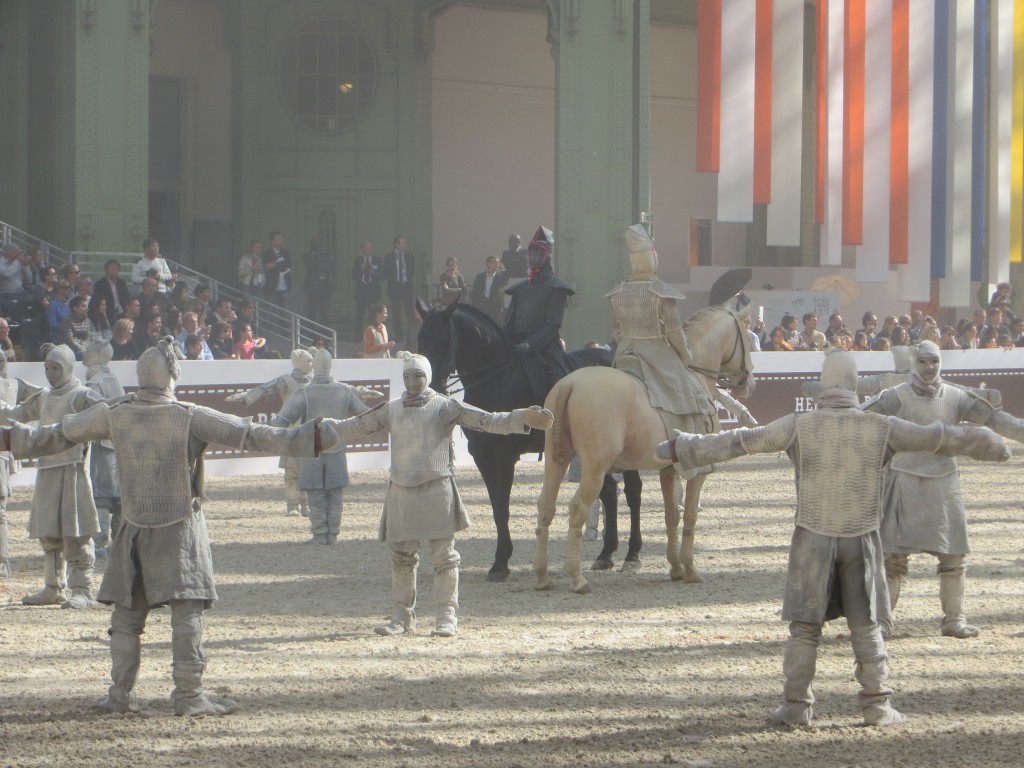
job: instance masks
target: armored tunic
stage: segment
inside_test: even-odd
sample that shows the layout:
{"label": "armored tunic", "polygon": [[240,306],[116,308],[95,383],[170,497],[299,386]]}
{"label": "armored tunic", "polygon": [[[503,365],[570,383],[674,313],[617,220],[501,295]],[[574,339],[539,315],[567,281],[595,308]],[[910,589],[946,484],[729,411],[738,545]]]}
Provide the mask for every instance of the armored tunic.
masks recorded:
{"label": "armored tunic", "polygon": [[[14,471],[15,460],[9,451],[0,451],[0,499],[5,499],[11,496],[10,476]],[[7,377],[0,377],[0,406],[16,405],[18,401],[19,389],[19,380]]]}
{"label": "armored tunic", "polygon": [[387,492],[379,529],[380,540],[389,542],[446,539],[469,526],[470,522],[454,481],[454,450],[451,436],[455,426],[497,434],[528,433],[521,412],[489,413],[433,392],[422,406],[406,406],[401,399],[392,400],[361,415],[338,422],[331,422],[342,438],[364,436],[386,428],[391,432],[391,479]]}
{"label": "armored tunic", "polygon": [[506,289],[511,301],[504,329],[511,344],[527,343],[530,350],[519,357],[534,391],[535,401],[541,403],[554,383],[572,370],[572,365],[561,345],[560,330],[568,297],[576,292],[551,272],[550,261],[546,261],[542,272],[534,276],[531,282],[524,281]]}
{"label": "armored tunic", "polygon": [[[960,488],[958,467],[955,458],[924,453],[909,453],[896,456],[886,469],[883,479],[884,489],[883,503],[884,515],[881,531],[883,545],[886,553],[903,554],[926,552],[948,554],[967,554],[970,550],[965,508]],[[876,399],[864,404],[864,410],[895,416],[919,424],[938,422],[952,425],[964,421],[987,425],[996,411],[989,403],[969,391],[944,383],[940,383],[936,397],[919,396],[908,382],[882,392]]]}
{"label": "armored tunic", "polygon": [[312,457],[314,450],[314,422],[290,429],[270,427],[189,403],[172,402],[156,404],[141,403],[133,398],[109,408],[104,402],[46,428],[11,430],[12,451],[20,457],[40,455],[96,440],[112,440],[120,462],[125,522],[113,545],[97,599],[135,609],[131,586],[141,574],[146,604],[153,607],[175,599],[198,599],[210,604],[216,597],[210,543],[200,504],[204,496],[203,453],[210,442],[240,449]]}
{"label": "armored tunic", "polygon": [[[650,406],[679,415],[705,413],[707,396],[700,384],[686,369],[689,353],[683,333],[677,302],[684,297],[659,279],[649,280],[623,282],[605,296],[611,299],[615,325],[614,331],[617,345],[613,366],[639,379],[647,389]],[[670,343],[669,334],[678,334],[677,343],[686,351],[681,353]]]}
{"label": "armored tunic", "polygon": [[[319,382],[314,379],[313,383],[297,390],[288,398],[270,425],[283,426],[309,421],[321,417],[344,418],[365,413],[368,409],[352,386],[334,380]],[[318,457],[301,459],[299,470],[299,489],[304,490],[316,490],[346,487],[349,483],[345,442],[340,440],[336,447],[322,451]]]}
{"label": "armored tunic", "polygon": [[[113,444],[106,440],[93,443],[90,450],[90,476],[93,488],[94,499],[115,499],[121,496],[116,460]],[[106,365],[95,365],[88,368],[85,384],[104,400],[110,401],[124,396],[125,391],[117,378]]]}
{"label": "armored tunic", "polygon": [[[29,521],[29,538],[79,538],[93,535],[99,531],[99,523],[90,479],[87,470],[88,447],[68,443],[60,450],[40,458]],[[41,390],[19,405],[2,408],[0,412],[12,420],[20,422],[38,421],[41,426],[54,425],[67,415],[83,411],[100,401],[100,397],[81,384],[75,377],[60,387]]]}

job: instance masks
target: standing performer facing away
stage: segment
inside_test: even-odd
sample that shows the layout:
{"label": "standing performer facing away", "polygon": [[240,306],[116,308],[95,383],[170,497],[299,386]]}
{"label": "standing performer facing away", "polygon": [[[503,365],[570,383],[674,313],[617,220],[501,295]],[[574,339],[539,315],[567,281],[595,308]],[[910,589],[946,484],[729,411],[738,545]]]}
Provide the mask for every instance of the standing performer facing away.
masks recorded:
{"label": "standing performer facing away", "polygon": [[[96,557],[107,558],[109,545],[121,524],[121,497],[116,458],[112,444],[108,441],[98,441],[91,446],[89,469],[94,501],[97,509],[100,531],[94,538]],[[108,365],[114,355],[110,342],[98,341],[87,346],[83,353],[83,362],[87,368],[85,385],[105,401],[110,401],[124,396],[125,390]]]}
{"label": "standing performer facing away", "polygon": [[[965,509],[960,488],[958,465],[952,456],[915,452],[895,456],[885,471],[881,533],[891,607],[895,609],[900,593],[901,583],[908,570],[909,554],[927,552],[938,559],[939,595],[943,614],[941,635],[963,639],[978,636],[979,630],[967,622],[964,610],[965,584],[965,559],[970,550]],[[1024,422],[994,407],[982,394],[989,395],[989,390],[977,392],[946,383],[941,378],[941,355],[937,345],[929,341],[923,341],[910,351],[913,367],[910,381],[886,390],[862,406],[867,411],[894,416],[919,424],[941,423],[951,425],[965,421],[988,426],[1000,435],[1024,442]]]}
{"label": "standing performer facing away", "polygon": [[498,434],[527,433],[531,428],[546,429],[553,423],[551,413],[536,406],[504,413],[490,413],[448,398],[430,389],[431,369],[428,360],[420,355],[410,355],[402,369],[406,390],[401,397],[343,421],[323,420],[337,430],[340,439],[364,436],[385,428],[391,433],[391,474],[378,534],[391,550],[393,611],[390,621],[374,630],[382,636],[416,632],[416,580],[420,542],[427,539],[430,543],[436,623],[433,635],[451,638],[457,631],[459,553],[454,548],[454,535],[471,524],[454,481],[452,433],[456,426]]}
{"label": "standing performer facing away", "polygon": [[[299,488],[308,496],[311,537],[308,543],[333,545],[338,539],[343,505],[343,490],[349,483],[345,445],[341,440],[334,448],[324,450],[315,458],[299,459]],[[276,417],[270,422],[271,426],[289,426],[327,416],[342,417],[358,415],[369,410],[360,398],[356,388],[334,379],[331,374],[333,360],[329,351],[322,349],[313,354],[313,377],[311,383],[291,394]]]}
{"label": "standing performer facing away", "polygon": [[266,426],[176,399],[173,388],[180,375],[175,339],[167,336],[142,354],[137,364],[138,389],[129,400],[110,406],[104,403],[36,430],[17,425],[2,431],[4,445],[20,458],[66,451],[91,441],[111,440],[119,463],[124,522],[114,540],[98,599],[114,606],[111,621],[112,686],[98,705],[115,713],[138,710],[134,688],[141,660],[141,638],[150,609],[170,604],[171,614],[172,675],[175,685],[172,695],[176,715],[226,714],[237,708],[235,702],[206,696],[201,683],[207,657],[202,643],[204,612],[217,599],[209,538],[201,504],[204,497],[203,453],[209,443],[287,455],[310,456],[337,443],[337,436],[329,426],[322,431],[315,420],[287,429]]}
{"label": "standing performer facing away", "polygon": [[[29,523],[29,537],[39,539],[44,553],[44,586],[42,590],[22,598],[22,603],[29,605],[61,604],[65,608],[83,609],[95,606],[92,588],[95,558],[93,537],[100,529],[87,467],[89,456],[88,446],[69,445],[63,450],[40,458]],[[85,386],[74,375],[75,356],[69,347],[59,345],[49,348],[44,361],[45,376],[50,386],[17,405],[0,408],[0,416],[10,422],[38,421],[41,426],[55,424],[67,415],[83,411],[103,399]],[[71,595],[66,594],[70,585]]]}
{"label": "standing performer facing away", "polygon": [[897,418],[864,412],[858,409],[856,364],[851,354],[838,349],[827,356],[823,365],[818,410],[786,416],[765,426],[710,435],[681,435],[658,446],[656,455],[684,469],[730,460],[751,453],[787,451],[797,470],[797,514],[791,546],[782,613],[791,630],[784,657],[784,703],[770,714],[770,720],[791,725],[809,724],[815,699],[812,688],[823,623],[845,614],[856,661],[855,676],[861,687],[858,697],[865,725],[892,725],[906,718],[891,706],[887,658],[880,625],[890,618],[880,536],[882,467],[892,454],[905,451],[945,455],[966,454],[978,459],[1004,461],[1010,456],[1007,447],[991,430],[938,424],[923,427]]}

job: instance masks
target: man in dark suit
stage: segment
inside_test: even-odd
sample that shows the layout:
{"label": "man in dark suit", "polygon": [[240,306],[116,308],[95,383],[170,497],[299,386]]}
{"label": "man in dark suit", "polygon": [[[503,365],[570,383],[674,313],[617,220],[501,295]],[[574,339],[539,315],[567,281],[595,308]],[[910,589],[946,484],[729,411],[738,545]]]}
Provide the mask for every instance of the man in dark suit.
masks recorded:
{"label": "man in dark suit", "polygon": [[491,255],[486,260],[485,265],[486,269],[475,277],[470,300],[472,305],[485,312],[500,326],[502,322],[502,314],[504,306],[504,288],[508,281],[508,276],[504,266],[496,255]]}
{"label": "man in dark suit", "polygon": [[106,303],[106,315],[111,324],[120,316],[131,298],[127,283],[119,277],[120,263],[114,259],[105,261],[104,268],[105,276],[97,281],[93,287],[93,301],[103,299]]}
{"label": "man in dark suit", "polygon": [[336,275],[334,261],[329,257],[322,253],[319,239],[314,238],[310,242],[309,251],[303,255],[303,261],[305,272],[303,291],[308,299],[308,305],[306,309],[306,315],[317,322],[327,325],[329,300],[334,287]]}
{"label": "man in dark suit", "polygon": [[272,231],[269,236],[269,247],[263,254],[265,280],[264,287],[266,298],[284,309],[288,309],[288,299],[291,288],[291,261],[289,252],[283,248],[283,237],[280,231]]}
{"label": "man in dark suit", "polygon": [[355,258],[352,266],[351,275],[356,309],[354,318],[353,341],[359,341],[362,337],[367,321],[366,317],[368,308],[381,299],[380,282],[383,272],[383,265],[381,259],[373,254],[373,242],[365,241],[360,246],[361,254]]}
{"label": "man in dark suit", "polygon": [[[406,239],[398,235],[394,240],[394,250],[383,258],[384,277],[389,287],[388,293],[391,306],[391,315],[394,321],[395,333],[396,338],[403,338],[408,345],[413,329],[415,290],[414,285],[415,267],[414,256],[406,251]],[[402,320],[398,320],[401,314]]]}
{"label": "man in dark suit", "polygon": [[508,237],[508,247],[502,254],[501,261],[508,278],[513,278],[518,279],[527,277],[527,249],[522,246],[521,236],[513,234]]}

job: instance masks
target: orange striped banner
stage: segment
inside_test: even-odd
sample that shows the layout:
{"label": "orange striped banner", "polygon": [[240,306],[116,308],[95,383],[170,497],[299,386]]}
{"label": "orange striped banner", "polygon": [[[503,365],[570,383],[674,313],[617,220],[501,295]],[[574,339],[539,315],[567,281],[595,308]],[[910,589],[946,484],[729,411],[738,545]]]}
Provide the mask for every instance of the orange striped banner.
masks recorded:
{"label": "orange striped banner", "polygon": [[909,138],[909,84],[910,0],[892,0],[892,76],[890,154],[890,201],[889,264],[908,264],[909,186],[908,142]]}
{"label": "orange striped banner", "polygon": [[696,137],[696,171],[701,172],[717,173],[720,169],[720,95],[721,73],[721,0],[699,0],[698,13],[697,112]]}
{"label": "orange striped banner", "polygon": [[754,108],[754,179],[753,202],[758,205],[771,203],[772,68],[773,0],[757,0],[755,40],[755,85]]}
{"label": "orange striped banner", "polygon": [[817,76],[816,96],[817,100],[817,125],[815,195],[815,223],[822,225],[825,221],[825,206],[827,175],[828,107],[828,24],[829,0],[818,0],[818,8],[816,24]]}
{"label": "orange striped banner", "polygon": [[865,0],[846,0],[844,38],[844,101],[842,242],[846,245],[860,245],[863,239],[864,171],[865,45]]}

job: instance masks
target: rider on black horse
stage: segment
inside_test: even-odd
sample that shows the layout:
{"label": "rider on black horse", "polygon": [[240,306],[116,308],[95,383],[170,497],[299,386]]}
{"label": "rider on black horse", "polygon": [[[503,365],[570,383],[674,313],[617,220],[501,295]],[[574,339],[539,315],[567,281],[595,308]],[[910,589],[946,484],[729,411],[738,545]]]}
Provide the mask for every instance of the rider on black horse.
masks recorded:
{"label": "rider on black horse", "polygon": [[562,345],[560,329],[568,297],[576,292],[554,274],[551,253],[554,243],[553,231],[540,226],[528,246],[529,279],[505,290],[512,298],[504,330],[526,372],[536,397],[535,402],[542,402],[555,383],[574,368]]}

